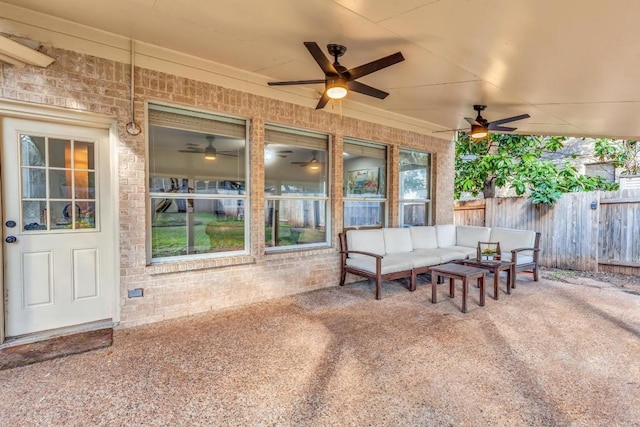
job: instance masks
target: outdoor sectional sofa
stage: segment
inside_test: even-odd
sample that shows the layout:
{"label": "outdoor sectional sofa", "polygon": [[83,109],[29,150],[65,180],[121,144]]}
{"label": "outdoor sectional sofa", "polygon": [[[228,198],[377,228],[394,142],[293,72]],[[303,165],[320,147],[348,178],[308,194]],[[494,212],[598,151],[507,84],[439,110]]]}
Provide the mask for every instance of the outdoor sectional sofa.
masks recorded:
{"label": "outdoor sectional sofa", "polygon": [[341,259],[341,273],[340,286],[344,285],[347,272],[376,281],[376,299],[381,299],[381,284],[383,280],[393,280],[403,278],[410,278],[410,291],[416,290],[417,275],[428,272],[431,267],[452,261],[477,257],[478,242],[500,242],[502,260],[514,260],[516,272],[532,271],[535,282],[539,280],[538,262],[540,233],[533,231],[445,224],[432,226],[417,226],[405,228],[386,228],[350,230],[340,233]]}

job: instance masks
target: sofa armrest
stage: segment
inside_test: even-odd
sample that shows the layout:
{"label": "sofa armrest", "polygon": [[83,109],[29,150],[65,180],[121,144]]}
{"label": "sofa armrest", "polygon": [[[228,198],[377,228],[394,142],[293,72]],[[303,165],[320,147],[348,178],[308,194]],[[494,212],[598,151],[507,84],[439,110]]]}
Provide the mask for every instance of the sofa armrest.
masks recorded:
{"label": "sofa armrest", "polygon": [[517,266],[517,253],[525,251],[529,251],[533,252],[533,256],[534,262],[538,263],[538,255],[541,249],[537,248],[518,248],[511,250],[512,257],[511,258],[512,263],[513,261]]}

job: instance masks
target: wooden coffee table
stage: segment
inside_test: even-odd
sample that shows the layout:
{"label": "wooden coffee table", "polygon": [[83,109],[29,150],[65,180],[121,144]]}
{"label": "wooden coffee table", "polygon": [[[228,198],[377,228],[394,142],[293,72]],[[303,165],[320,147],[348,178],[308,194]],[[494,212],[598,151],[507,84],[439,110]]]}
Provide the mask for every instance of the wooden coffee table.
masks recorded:
{"label": "wooden coffee table", "polygon": [[513,262],[507,261],[479,261],[475,259],[467,259],[463,260],[459,260],[453,261],[461,264],[487,270],[494,274],[494,299],[499,300],[499,275],[501,271],[507,271],[507,279],[506,284],[507,294],[511,294],[511,288],[515,288],[515,266]]}
{"label": "wooden coffee table", "polygon": [[467,307],[468,282],[473,279],[477,279],[480,292],[479,305],[484,307],[485,303],[484,287],[486,271],[485,269],[454,263],[441,264],[430,269],[432,282],[432,303],[437,303],[437,285],[438,277],[449,278],[449,288],[450,298],[453,298],[455,289],[454,284],[456,280],[462,280],[462,304],[461,311],[466,314]]}

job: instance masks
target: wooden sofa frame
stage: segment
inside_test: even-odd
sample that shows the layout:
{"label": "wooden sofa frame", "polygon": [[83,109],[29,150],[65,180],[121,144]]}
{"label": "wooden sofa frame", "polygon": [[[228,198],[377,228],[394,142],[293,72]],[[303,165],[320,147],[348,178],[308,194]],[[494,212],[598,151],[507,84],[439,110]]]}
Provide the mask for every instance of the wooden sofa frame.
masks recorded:
{"label": "wooden sofa frame", "polygon": [[[383,256],[363,251],[352,251],[348,250],[346,236],[346,231],[339,233],[341,261],[341,271],[340,286],[344,286],[347,272],[369,279],[373,279],[376,285],[375,296],[377,300],[381,300],[381,286],[383,280],[393,280],[410,277],[410,283],[409,290],[413,292],[416,288],[416,275],[413,269],[384,274],[381,273],[382,266],[381,263]],[[375,258],[376,262],[376,274],[347,265],[347,259],[349,254],[360,254],[369,256]]]}

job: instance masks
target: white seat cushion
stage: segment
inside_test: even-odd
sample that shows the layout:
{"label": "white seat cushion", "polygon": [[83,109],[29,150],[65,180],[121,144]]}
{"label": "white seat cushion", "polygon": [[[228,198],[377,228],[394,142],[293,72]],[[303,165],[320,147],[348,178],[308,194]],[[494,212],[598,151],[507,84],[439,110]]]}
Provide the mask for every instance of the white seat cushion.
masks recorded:
{"label": "white seat cushion", "polygon": [[[412,262],[405,260],[397,253],[395,257],[390,255],[385,257],[381,263],[381,275],[403,271],[408,271],[412,270],[413,266]],[[351,258],[346,261],[347,265],[362,270],[372,273],[376,273],[376,260],[370,256],[365,258]]]}
{"label": "white seat cushion", "polygon": [[[529,251],[522,251],[524,252],[519,252],[517,256],[517,265],[521,265],[531,263],[533,262],[533,256],[531,255],[527,255],[526,252],[531,252]],[[511,261],[511,252],[502,252],[501,255],[501,259],[504,261]]]}
{"label": "white seat cushion", "polygon": [[441,263],[441,256],[436,253],[429,253],[430,249],[424,249],[405,254],[403,254],[403,258],[407,261],[411,262],[414,268],[419,268],[437,265]]}

